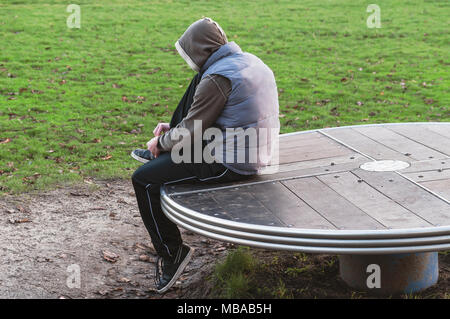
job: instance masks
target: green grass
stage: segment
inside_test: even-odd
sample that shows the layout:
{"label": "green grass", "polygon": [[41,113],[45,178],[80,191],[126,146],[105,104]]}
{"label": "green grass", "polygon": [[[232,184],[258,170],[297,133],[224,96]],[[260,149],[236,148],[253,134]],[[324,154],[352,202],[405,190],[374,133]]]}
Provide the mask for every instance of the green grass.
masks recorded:
{"label": "green grass", "polygon": [[152,136],[152,130],[159,121],[168,121],[188,83],[194,74],[174,50],[174,43],[189,24],[202,16],[210,16],[219,22],[231,40],[235,41],[246,51],[254,53],[274,70],[279,90],[282,132],[364,123],[423,121],[449,121],[449,38],[448,21],[450,5],[447,1],[376,1],[381,9],[381,29],[368,29],[366,25],[368,2],[352,0],[258,1],[106,1],[77,1],[81,8],[81,29],[67,29],[67,1],[35,1],[3,0],[0,5],[0,193],[12,193],[52,187],[58,183],[77,182],[91,178],[128,178],[137,165],[128,155],[134,147],[142,147]]}
{"label": "green grass", "polygon": [[230,252],[222,263],[218,263],[213,274],[214,288],[213,293],[215,297],[230,299],[231,298],[249,298],[253,294],[252,289],[254,286],[250,284],[252,281],[251,274],[255,271],[256,261],[248,248],[242,246],[237,249]]}

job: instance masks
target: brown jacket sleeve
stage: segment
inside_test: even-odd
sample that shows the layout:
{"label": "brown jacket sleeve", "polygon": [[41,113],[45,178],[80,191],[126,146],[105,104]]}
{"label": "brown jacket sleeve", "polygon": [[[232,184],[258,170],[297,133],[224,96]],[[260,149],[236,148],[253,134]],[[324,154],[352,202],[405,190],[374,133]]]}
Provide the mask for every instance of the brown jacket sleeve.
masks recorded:
{"label": "brown jacket sleeve", "polygon": [[186,117],[175,127],[171,129],[163,135],[159,137],[159,146],[162,151],[170,151],[174,145],[179,141],[173,138],[174,136],[174,132],[179,128],[183,128],[188,129],[192,137],[194,134],[194,120],[202,120],[202,132],[214,124],[221,113],[227,101],[228,97],[231,92],[231,82],[226,78],[222,76],[213,74],[214,75],[207,75],[201,80],[196,89],[192,105],[191,106]]}

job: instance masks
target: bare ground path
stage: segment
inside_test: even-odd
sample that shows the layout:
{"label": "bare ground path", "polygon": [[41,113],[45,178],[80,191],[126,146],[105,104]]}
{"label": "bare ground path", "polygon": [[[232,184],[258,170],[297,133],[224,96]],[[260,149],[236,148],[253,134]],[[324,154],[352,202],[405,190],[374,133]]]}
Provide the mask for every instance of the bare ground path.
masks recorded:
{"label": "bare ground path", "polygon": [[[154,264],[156,257],[147,233],[140,218],[131,184],[127,181],[117,181],[101,182],[97,181],[92,184],[79,185],[75,188],[64,187],[49,191],[31,194],[8,195],[0,199],[0,298],[161,298],[154,290]],[[226,254],[227,244],[217,242],[183,231],[184,240],[196,248],[196,254],[176,288],[161,297],[175,298],[183,296],[191,282],[203,277],[218,256]],[[74,285],[76,281],[70,281],[76,273],[70,264],[80,268],[80,288],[68,288],[67,279]]]}

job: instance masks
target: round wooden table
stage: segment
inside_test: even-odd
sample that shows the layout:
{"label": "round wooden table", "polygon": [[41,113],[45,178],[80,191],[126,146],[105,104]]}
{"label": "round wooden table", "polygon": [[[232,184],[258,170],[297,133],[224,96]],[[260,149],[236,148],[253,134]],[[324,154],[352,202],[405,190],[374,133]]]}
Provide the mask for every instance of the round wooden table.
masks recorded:
{"label": "round wooden table", "polygon": [[279,162],[275,172],[254,176],[247,180],[231,184],[219,184],[203,183],[166,185],[161,188],[162,207],[166,215],[181,227],[211,238],[255,247],[316,253],[339,254],[341,276],[351,287],[383,294],[412,293],[435,284],[438,278],[437,251],[450,249],[450,123],[396,123],[330,128],[279,135]]}

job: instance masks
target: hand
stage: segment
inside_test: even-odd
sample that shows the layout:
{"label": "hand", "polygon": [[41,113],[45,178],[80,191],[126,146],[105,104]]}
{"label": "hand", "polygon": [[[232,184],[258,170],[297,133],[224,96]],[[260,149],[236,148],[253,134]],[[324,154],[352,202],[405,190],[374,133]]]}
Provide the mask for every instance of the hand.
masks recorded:
{"label": "hand", "polygon": [[166,132],[170,130],[170,126],[169,123],[159,123],[154,130],[153,133],[156,136],[160,136],[161,134]]}
{"label": "hand", "polygon": [[160,150],[158,147],[158,137],[153,137],[148,143],[147,141],[147,146],[148,150],[155,156],[156,159],[160,154]]}

